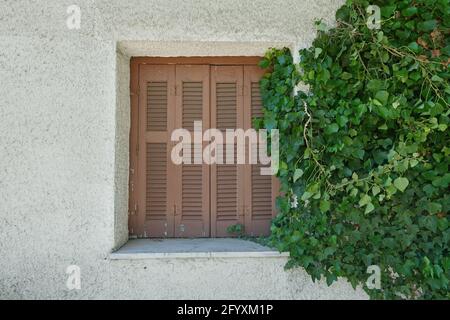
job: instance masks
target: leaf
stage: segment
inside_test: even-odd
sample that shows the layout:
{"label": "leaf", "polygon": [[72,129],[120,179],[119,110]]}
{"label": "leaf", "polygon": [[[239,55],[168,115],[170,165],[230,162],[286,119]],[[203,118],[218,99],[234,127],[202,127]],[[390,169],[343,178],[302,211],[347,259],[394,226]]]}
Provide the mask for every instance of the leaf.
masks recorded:
{"label": "leaf", "polygon": [[265,69],[269,67],[270,65],[270,61],[266,59],[264,59],[260,61],[259,64],[260,68]]}
{"label": "leaf", "polygon": [[407,178],[403,177],[399,177],[394,180],[394,185],[399,191],[404,192],[407,187],[409,184],[409,180]]}
{"label": "leaf", "polygon": [[319,75],[318,79],[322,81],[323,82],[327,82],[330,78],[330,71],[329,73],[328,69],[324,69]]}
{"label": "leaf", "polygon": [[437,75],[433,75],[431,79],[433,82],[443,82],[443,79]]}
{"label": "leaf", "polygon": [[372,194],[375,196],[381,192],[381,190],[379,186],[376,185],[372,187]]}
{"label": "leaf", "polygon": [[334,123],[333,123],[329,125],[325,128],[325,133],[330,135],[331,134],[335,133],[339,131],[339,127],[338,124]]}
{"label": "leaf", "polygon": [[375,209],[374,205],[371,203],[369,203],[366,208],[364,213],[367,214],[371,212]]}
{"label": "leaf", "polygon": [[409,163],[411,167],[415,167],[418,163],[418,160],[414,159],[411,159]]}
{"label": "leaf", "polygon": [[348,118],[344,115],[338,115],[336,119],[336,120],[340,127],[344,127],[348,121]]}
{"label": "leaf", "polygon": [[319,207],[322,213],[323,213],[327,212],[330,208],[330,202],[327,200],[321,200],[320,203]]}
{"label": "leaf", "polygon": [[296,182],[301,176],[302,178],[303,173],[304,173],[302,169],[296,168],[298,169],[295,169],[293,177],[293,181]]}
{"label": "leaf", "polygon": [[347,80],[348,80],[352,78],[352,74],[347,72],[343,72],[340,77],[342,78],[340,79]]}
{"label": "leaf", "polygon": [[427,204],[427,211],[431,214],[435,214],[442,211],[442,205],[439,203],[433,202],[431,202]]}
{"label": "leaf", "polygon": [[417,53],[421,51],[421,50],[417,42],[413,41],[415,42],[411,42],[408,46],[408,48],[414,52],[415,53]]}
{"label": "leaf", "polygon": [[367,87],[370,91],[375,92],[379,91],[383,86],[383,82],[381,80],[377,79],[372,79],[367,83]]}
{"label": "leaf", "polygon": [[365,194],[364,194],[361,198],[359,202],[359,206],[362,207],[370,203],[371,203],[371,197],[369,195]]}
{"label": "leaf", "polygon": [[389,95],[389,93],[388,92],[384,90],[381,90],[376,93],[375,98],[376,99],[383,105],[386,105],[388,101]]}
{"label": "leaf", "polygon": [[305,192],[304,192],[301,198],[301,200],[303,200],[304,201],[309,199],[314,194],[312,193],[307,191]]}
{"label": "leaf", "polygon": [[437,26],[437,20],[429,20],[422,22],[418,23],[418,30],[421,31],[428,32],[434,30]]}
{"label": "leaf", "polygon": [[314,57],[316,59],[319,57],[323,50],[321,49],[323,48],[317,48],[319,47],[315,48],[315,52]]}
{"label": "leaf", "polygon": [[418,10],[417,7],[409,7],[401,11],[402,15],[406,17],[409,17],[417,13]]}

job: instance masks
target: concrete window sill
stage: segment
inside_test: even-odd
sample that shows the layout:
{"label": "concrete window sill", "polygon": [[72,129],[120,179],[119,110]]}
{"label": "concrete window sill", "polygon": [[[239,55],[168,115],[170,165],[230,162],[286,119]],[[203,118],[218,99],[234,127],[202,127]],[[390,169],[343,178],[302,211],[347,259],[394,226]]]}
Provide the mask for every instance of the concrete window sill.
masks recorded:
{"label": "concrete window sill", "polygon": [[289,253],[282,253],[254,242],[240,239],[220,238],[205,238],[203,239],[135,239],[130,240],[122,247],[118,250],[110,254],[110,260],[131,260],[146,259],[177,258],[250,258],[288,257]]}

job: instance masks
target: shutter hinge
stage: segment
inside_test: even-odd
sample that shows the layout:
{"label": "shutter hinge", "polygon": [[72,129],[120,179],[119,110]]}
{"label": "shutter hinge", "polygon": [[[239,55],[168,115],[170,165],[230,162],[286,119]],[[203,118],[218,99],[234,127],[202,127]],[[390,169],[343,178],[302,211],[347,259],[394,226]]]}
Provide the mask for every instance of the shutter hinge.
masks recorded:
{"label": "shutter hinge", "polygon": [[134,208],[132,211],[131,210],[129,214],[132,215],[136,215],[138,210],[138,205],[136,204],[135,203]]}
{"label": "shutter hinge", "polygon": [[177,85],[173,85],[175,86],[171,87],[171,90],[170,95],[175,96],[177,96],[177,90],[178,92],[177,88]]}

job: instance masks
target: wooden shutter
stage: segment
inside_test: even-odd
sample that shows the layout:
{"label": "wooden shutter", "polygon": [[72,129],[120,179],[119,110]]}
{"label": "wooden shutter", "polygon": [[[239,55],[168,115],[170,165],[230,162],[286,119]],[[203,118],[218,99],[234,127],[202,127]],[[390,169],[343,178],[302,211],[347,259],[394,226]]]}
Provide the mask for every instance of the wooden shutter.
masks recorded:
{"label": "wooden shutter", "polygon": [[[211,168],[211,236],[218,237],[230,236],[226,228],[232,225],[244,223],[244,188],[243,181],[244,165],[237,165],[235,160],[235,164],[214,164],[210,166]],[[222,131],[225,139],[225,129],[234,129],[243,127],[243,66],[213,66],[211,69],[211,128],[216,128]],[[226,152],[224,146],[223,157],[226,162]]]}
{"label": "wooden shutter", "polygon": [[[269,235],[270,231],[271,220],[276,214],[275,202],[279,189],[279,183],[277,178],[273,176],[260,174],[260,168],[270,166],[268,165],[262,165],[258,156],[257,164],[249,164],[246,161],[245,170],[245,226],[246,234],[253,236]],[[265,72],[256,66],[244,66],[244,129],[246,130],[252,127],[252,118],[263,116],[259,82]],[[253,156],[257,156],[258,150],[255,145],[252,149]]]}
{"label": "wooden shutter", "polygon": [[[210,94],[209,81],[209,66],[182,65],[176,66],[176,127],[190,130],[192,139],[191,150],[191,164],[183,164],[176,166],[176,187],[174,191],[175,201],[175,237],[209,237],[210,222],[209,201],[209,166],[203,163],[202,156],[202,145],[198,146],[194,146],[194,121],[202,121],[202,127],[208,129],[209,127],[209,98]],[[200,163],[195,163],[195,159],[194,154],[199,155]]]}
{"label": "wooden shutter", "polygon": [[170,136],[175,124],[175,119],[173,115],[175,111],[175,66],[163,65],[140,65],[139,72],[139,87],[138,91],[139,97],[137,159],[137,189],[136,193],[137,207],[137,218],[135,234],[140,237],[172,237],[174,233],[173,208],[173,192],[169,192],[174,188],[174,169],[170,157],[171,145]]}
{"label": "wooden shutter", "polygon": [[[278,194],[279,184],[275,177],[260,175],[261,164],[237,164],[236,147],[234,164],[187,164],[175,165],[171,160],[171,151],[176,142],[170,142],[173,129],[184,128],[192,133],[194,120],[202,120],[203,131],[213,127],[222,130],[225,140],[225,129],[241,128],[246,130],[252,127],[252,117],[262,115],[259,81],[264,73],[256,66],[244,65],[247,60],[218,58],[192,60],[193,65],[188,65],[190,58],[156,58],[148,61],[137,58],[131,61],[131,100],[132,104],[130,142],[130,234],[141,237],[228,237],[227,227],[240,223],[245,225],[245,233],[254,236],[269,234],[271,220],[275,213],[275,198]],[[201,155],[208,142],[203,142],[203,148],[197,150],[192,147],[192,152]],[[223,160],[226,161],[226,148],[223,147]],[[255,64],[256,58],[247,63]]]}

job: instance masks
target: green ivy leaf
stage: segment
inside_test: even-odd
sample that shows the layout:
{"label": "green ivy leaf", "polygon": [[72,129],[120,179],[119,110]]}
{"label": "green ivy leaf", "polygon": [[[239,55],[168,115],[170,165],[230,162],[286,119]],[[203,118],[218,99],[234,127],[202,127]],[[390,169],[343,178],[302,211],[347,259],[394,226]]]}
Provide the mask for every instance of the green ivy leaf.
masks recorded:
{"label": "green ivy leaf", "polygon": [[327,200],[321,200],[320,202],[320,206],[319,206],[322,213],[323,213],[327,212],[330,208],[330,202]]}
{"label": "green ivy leaf", "polygon": [[304,173],[302,169],[296,168],[298,169],[295,169],[293,177],[293,181],[296,182],[299,178],[303,176],[303,172]]}
{"label": "green ivy leaf", "polygon": [[305,201],[312,197],[313,195],[313,193],[311,192],[305,191],[307,192],[304,192],[301,198],[301,200]]}
{"label": "green ivy leaf", "polygon": [[418,42],[413,41],[415,42],[411,42],[408,46],[408,48],[412,50],[415,53],[417,53],[421,51],[421,50],[418,44],[416,43]]}
{"label": "green ivy leaf", "polygon": [[380,187],[376,185],[372,187],[372,192],[373,196],[374,196],[378,195],[381,191]]}
{"label": "green ivy leaf", "polygon": [[394,185],[399,191],[404,192],[407,187],[409,184],[409,180],[407,178],[403,177],[399,177],[394,180]]}
{"label": "green ivy leaf", "polygon": [[367,214],[371,212],[375,209],[374,205],[372,203],[368,203],[368,205],[367,205],[364,213]]}
{"label": "green ivy leaf", "polygon": [[270,61],[266,59],[264,59],[260,61],[259,64],[260,68],[265,69],[267,69],[270,65]]}
{"label": "green ivy leaf", "polygon": [[444,80],[440,77],[437,75],[433,75],[431,79],[433,82],[443,82]]}
{"label": "green ivy leaf", "polygon": [[421,31],[426,32],[433,31],[437,26],[437,20],[426,20],[428,21],[420,22],[418,25],[418,30]]}
{"label": "green ivy leaf", "polygon": [[329,135],[335,133],[339,131],[339,127],[338,124],[334,123],[331,124],[326,126],[325,131],[325,133]]}
{"label": "green ivy leaf", "polygon": [[378,79],[372,79],[368,82],[367,87],[370,91],[375,92],[379,91],[383,86],[383,81],[382,81]]}
{"label": "green ivy leaf", "polygon": [[388,101],[389,95],[389,93],[388,92],[384,90],[381,90],[376,93],[375,98],[376,99],[383,105],[386,105]]}
{"label": "green ivy leaf", "polygon": [[368,204],[371,203],[371,199],[372,200],[370,196],[366,194],[364,194],[361,198],[359,202],[359,206],[362,207],[368,205]]}
{"label": "green ivy leaf", "polygon": [[314,57],[316,59],[319,57],[323,50],[322,48],[315,48],[315,52]]}
{"label": "green ivy leaf", "polygon": [[409,7],[401,11],[402,15],[406,17],[409,17],[417,13],[418,10],[417,7]]}

